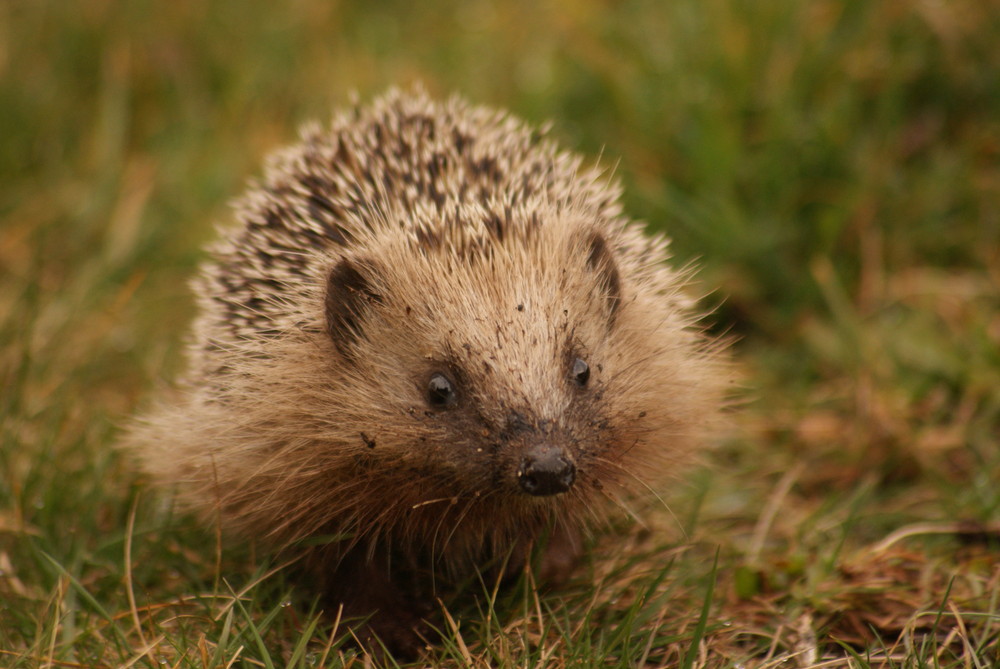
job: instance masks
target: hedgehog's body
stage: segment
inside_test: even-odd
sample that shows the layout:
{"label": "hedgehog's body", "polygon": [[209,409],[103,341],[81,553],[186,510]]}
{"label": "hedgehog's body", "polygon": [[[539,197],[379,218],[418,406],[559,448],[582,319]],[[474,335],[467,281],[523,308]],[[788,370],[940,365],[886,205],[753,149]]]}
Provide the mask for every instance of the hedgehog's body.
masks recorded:
{"label": "hedgehog's body", "polygon": [[308,129],[301,144],[278,155],[239,206],[241,226],[227,233],[198,285],[201,310],[181,397],[161,406],[136,430],[133,440],[151,473],[178,486],[183,498],[208,514],[220,513],[224,525],[283,546],[318,534],[340,537],[328,550],[331,589],[354,610],[392,606],[392,583],[380,555],[437,569],[462,569],[520,549],[548,528],[567,534],[614,499],[658,481],[693,451],[700,429],[717,414],[722,373],[711,349],[691,327],[692,314],[678,274],[665,264],[665,241],[648,237],[619,213],[618,186],[512,118],[454,100],[442,105],[417,95],[392,93],[371,106],[336,119],[331,130]]}

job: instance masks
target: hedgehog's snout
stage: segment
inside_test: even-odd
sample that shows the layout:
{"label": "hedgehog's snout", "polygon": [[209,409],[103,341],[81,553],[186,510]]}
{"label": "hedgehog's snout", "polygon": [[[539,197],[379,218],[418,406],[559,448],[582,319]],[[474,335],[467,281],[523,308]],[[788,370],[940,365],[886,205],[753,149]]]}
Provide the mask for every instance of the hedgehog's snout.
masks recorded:
{"label": "hedgehog's snout", "polygon": [[561,449],[549,446],[534,449],[525,455],[517,472],[518,482],[523,491],[534,496],[549,496],[566,492],[570,489],[574,482],[576,474],[576,468],[572,461],[568,459]]}

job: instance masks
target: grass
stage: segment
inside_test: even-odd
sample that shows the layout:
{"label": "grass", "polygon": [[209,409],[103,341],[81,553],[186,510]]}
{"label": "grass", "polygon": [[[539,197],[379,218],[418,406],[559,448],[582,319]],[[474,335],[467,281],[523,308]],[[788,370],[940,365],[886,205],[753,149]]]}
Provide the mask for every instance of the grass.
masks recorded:
{"label": "grass", "polygon": [[990,667],[1000,662],[1000,51],[1000,12],[995,2],[729,0],[410,3],[147,2],[0,3],[0,596],[0,667],[304,667],[364,665],[344,639],[345,629],[248,546],[226,546],[155,496],[112,446],[122,421],[179,369],[184,332],[194,310],[186,285],[216,222],[267,151],[291,140],[300,122],[325,117],[355,89],[364,97],[418,79],[439,95],[455,90],[540,123],[550,119],[563,143],[617,166],[632,214],[670,232],[679,263],[695,259],[719,330],[735,333],[748,396],[730,435],[669,497],[672,514],[652,510],[647,523],[595,538],[590,558],[564,589],[539,592],[528,577],[510,589],[469,583],[482,596],[449,599],[439,619],[444,639],[425,658],[441,666]]}

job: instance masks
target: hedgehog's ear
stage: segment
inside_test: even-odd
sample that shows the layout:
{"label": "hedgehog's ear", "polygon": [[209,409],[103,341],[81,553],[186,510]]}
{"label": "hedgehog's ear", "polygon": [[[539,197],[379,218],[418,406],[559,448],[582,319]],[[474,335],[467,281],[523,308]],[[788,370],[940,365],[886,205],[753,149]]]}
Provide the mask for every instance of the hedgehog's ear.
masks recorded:
{"label": "hedgehog's ear", "polygon": [[587,268],[596,275],[600,292],[604,298],[609,323],[609,327],[613,326],[621,303],[621,282],[618,268],[611,251],[604,237],[599,232],[592,232],[587,241]]}
{"label": "hedgehog's ear", "polygon": [[328,333],[338,350],[346,357],[350,358],[352,346],[362,334],[362,322],[365,311],[374,305],[383,303],[383,298],[374,290],[372,279],[376,272],[374,266],[368,262],[344,258],[337,263],[328,275],[325,301],[325,313]]}

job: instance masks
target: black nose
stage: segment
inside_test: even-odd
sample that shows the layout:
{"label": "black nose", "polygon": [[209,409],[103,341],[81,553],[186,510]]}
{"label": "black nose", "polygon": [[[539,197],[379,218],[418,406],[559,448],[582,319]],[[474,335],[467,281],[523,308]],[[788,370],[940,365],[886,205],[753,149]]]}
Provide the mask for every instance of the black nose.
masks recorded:
{"label": "black nose", "polygon": [[547,496],[562,493],[569,490],[575,479],[575,465],[565,457],[559,449],[553,448],[538,450],[525,456],[518,471],[519,484],[523,491],[535,496]]}

